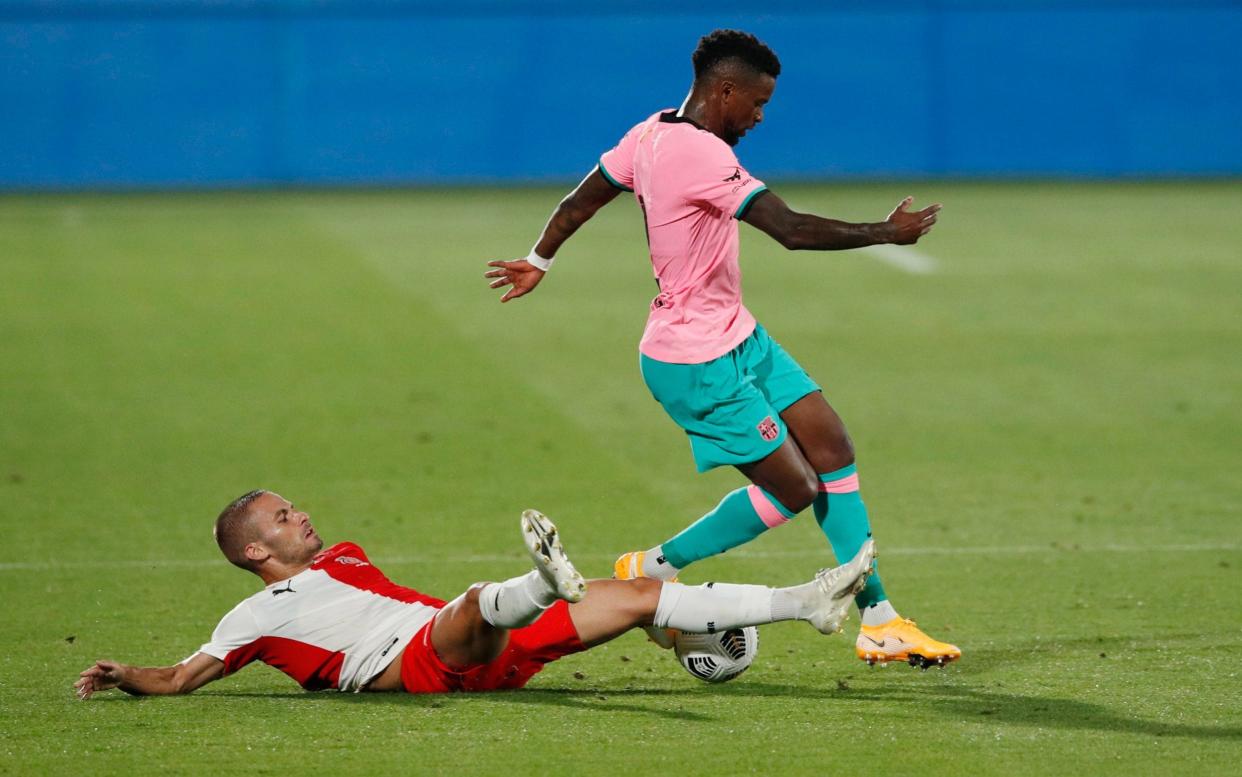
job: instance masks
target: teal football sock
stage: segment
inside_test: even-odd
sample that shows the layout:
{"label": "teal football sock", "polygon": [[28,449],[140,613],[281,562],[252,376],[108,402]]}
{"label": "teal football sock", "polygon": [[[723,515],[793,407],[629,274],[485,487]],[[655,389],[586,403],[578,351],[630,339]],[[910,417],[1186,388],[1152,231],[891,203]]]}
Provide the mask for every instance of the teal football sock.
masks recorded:
{"label": "teal football sock", "polygon": [[[839,563],[846,563],[853,557],[872,534],[865,505],[860,495],[856,466],[852,464],[833,472],[820,475],[820,491],[813,504],[814,513],[821,529],[827,537]],[[854,598],[860,610],[888,599],[877,571],[868,578],[866,588]]]}
{"label": "teal football sock", "polygon": [[698,560],[716,555],[753,539],[771,527],[787,522],[795,515],[757,486],[753,485],[733,491],[725,496],[716,508],[660,546],[661,555],[673,566],[680,569]]}

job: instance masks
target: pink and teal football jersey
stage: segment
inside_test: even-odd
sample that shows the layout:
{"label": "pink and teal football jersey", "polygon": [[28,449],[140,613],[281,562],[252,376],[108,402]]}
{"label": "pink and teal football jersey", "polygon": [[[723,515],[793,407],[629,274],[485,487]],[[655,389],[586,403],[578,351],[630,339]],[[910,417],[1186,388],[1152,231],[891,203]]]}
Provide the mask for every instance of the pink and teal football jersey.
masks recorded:
{"label": "pink and teal football jersey", "polygon": [[742,303],[737,220],[743,216],[753,199],[767,187],[743,168],[726,142],[670,109],[656,114],[634,127],[600,159],[600,172],[614,185],[634,192],[645,218],[651,260],[660,291],[652,303],[640,350],[645,356],[665,362],[687,364],[702,363],[726,354],[750,335],[756,321]]}

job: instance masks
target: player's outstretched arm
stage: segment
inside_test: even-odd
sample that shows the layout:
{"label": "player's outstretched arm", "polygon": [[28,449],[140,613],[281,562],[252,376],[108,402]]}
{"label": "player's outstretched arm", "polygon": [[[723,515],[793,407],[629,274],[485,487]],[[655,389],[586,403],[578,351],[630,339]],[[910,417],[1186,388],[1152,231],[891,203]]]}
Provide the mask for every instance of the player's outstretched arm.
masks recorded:
{"label": "player's outstretched arm", "polygon": [[[622,191],[607,180],[597,166],[575,189],[560,202],[547,223],[531,253],[549,263],[564,242],[594,215],[599,209],[613,200]],[[485,277],[491,279],[490,288],[495,289],[511,286],[500,299],[503,303],[531,292],[542,279],[546,271],[534,265],[527,258],[511,261],[489,261]]]}
{"label": "player's outstretched arm", "polygon": [[224,663],[209,655],[200,652],[184,663],[166,667],[138,667],[107,660],[97,660],[94,665],[83,671],[74,686],[78,699],[87,700],[96,692],[118,688],[132,695],[165,695],[189,693],[224,675]]}
{"label": "player's outstretched arm", "polygon": [[906,197],[889,215],[885,221],[876,223],[849,223],[796,212],[789,208],[783,200],[770,191],[765,191],[753,201],[743,220],[768,234],[786,248],[792,250],[840,250],[885,243],[912,244],[929,232],[936,222],[941,205],[934,204],[918,211],[908,211],[914,197]]}

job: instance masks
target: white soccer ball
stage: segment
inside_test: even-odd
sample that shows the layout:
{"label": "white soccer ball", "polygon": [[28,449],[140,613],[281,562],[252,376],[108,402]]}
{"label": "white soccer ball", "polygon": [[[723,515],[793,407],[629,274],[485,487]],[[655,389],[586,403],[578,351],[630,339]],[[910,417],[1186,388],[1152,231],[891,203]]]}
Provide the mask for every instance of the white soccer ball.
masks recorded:
{"label": "white soccer ball", "polygon": [[753,663],[758,648],[758,633],[756,628],[748,626],[711,634],[697,634],[678,632],[675,638],[674,647],[678,660],[687,671],[698,679],[712,683],[725,682],[738,676]]}

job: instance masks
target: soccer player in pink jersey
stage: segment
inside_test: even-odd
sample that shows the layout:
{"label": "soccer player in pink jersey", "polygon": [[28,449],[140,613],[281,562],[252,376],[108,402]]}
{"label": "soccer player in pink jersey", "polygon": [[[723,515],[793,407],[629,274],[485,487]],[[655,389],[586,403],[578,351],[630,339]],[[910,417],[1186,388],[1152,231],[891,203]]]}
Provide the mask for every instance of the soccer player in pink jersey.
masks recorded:
{"label": "soccer player in pink jersey", "polygon": [[74,687],[81,700],[112,687],[136,695],[187,694],[258,659],[280,670],[308,690],[440,692],[520,689],[549,662],[609,640],[638,625],[707,633],[786,620],[805,620],[824,634],[839,632],[852,596],[864,586],[873,564],[874,544],[868,542],[848,564],[820,571],[810,583],[784,588],[718,583],[695,587],[649,579],[591,581],[589,587],[564,553],[555,525],[531,509],[522,515],[522,537],[535,566],[531,572],[499,583],[476,584],[450,603],[394,583],[377,568],[358,545],[344,541],[325,550],[307,515],[278,494],[258,489],[235,500],[218,517],[214,533],[222,552],[230,562],[260,577],[266,587],[239,603],[220,622],[207,643],[177,665],[145,668],[102,659],[82,672]]}
{"label": "soccer player in pink jersey", "polygon": [[[726,464],[738,468],[752,483],[725,496],[716,507],[677,535],[649,550],[624,554],[615,565],[617,578],[653,577],[671,581],[685,566],[748,541],[810,507],[838,558],[851,558],[872,534],[860,491],[853,447],[842,421],[812,379],[757,322],[742,303],[737,221],[746,221],[789,249],[838,250],[885,243],[913,244],[933,228],[941,205],[911,211],[908,196],[880,223],[848,223],[794,211],[740,164],[732,148],[761,121],[781,70],[777,56],[751,34],[719,29],[702,38],[693,56],[694,82],[681,108],[658,111],[632,128],[555,210],[529,255],[522,260],[489,262],[492,288],[508,287],[501,302],[527,295],[541,282],[560,246],[600,209],[623,191],[632,192],[644,216],[651,260],[659,286],[639,348],[643,377],[653,395],[688,435],[699,472]],[[900,660],[927,667],[958,659],[959,648],[933,639],[895,611],[876,572],[856,599],[863,621],[856,643],[856,655],[870,663]]]}

